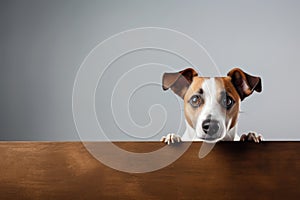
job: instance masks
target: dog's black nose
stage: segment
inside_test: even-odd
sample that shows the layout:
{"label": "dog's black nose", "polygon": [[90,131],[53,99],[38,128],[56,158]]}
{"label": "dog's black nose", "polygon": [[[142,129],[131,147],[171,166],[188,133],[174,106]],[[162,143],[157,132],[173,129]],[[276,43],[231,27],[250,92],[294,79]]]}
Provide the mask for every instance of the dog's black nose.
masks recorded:
{"label": "dog's black nose", "polygon": [[202,126],[203,131],[207,134],[211,136],[217,133],[219,130],[220,129],[219,122],[215,120],[209,119],[207,119],[203,121]]}

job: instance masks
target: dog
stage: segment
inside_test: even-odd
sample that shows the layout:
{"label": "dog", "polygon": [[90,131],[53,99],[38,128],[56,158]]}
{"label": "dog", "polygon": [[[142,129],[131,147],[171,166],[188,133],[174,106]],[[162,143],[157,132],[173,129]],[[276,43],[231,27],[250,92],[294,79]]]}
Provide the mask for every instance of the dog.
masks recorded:
{"label": "dog", "polygon": [[262,136],[252,132],[245,134],[243,134],[240,138],[237,133],[237,125],[240,105],[243,100],[255,91],[260,93],[262,90],[262,82],[260,77],[250,75],[239,68],[235,68],[229,71],[226,77],[215,77],[211,78],[207,77],[199,77],[197,72],[193,68],[188,68],[175,73],[164,73],[162,79],[162,86],[163,90],[171,89],[174,93],[183,99],[184,103],[184,110],[186,126],[186,130],[182,137],[176,134],[171,133],[161,138],[161,141],[169,144],[184,141],[204,141],[210,143],[214,143],[220,141],[253,141],[258,143],[262,140]]}

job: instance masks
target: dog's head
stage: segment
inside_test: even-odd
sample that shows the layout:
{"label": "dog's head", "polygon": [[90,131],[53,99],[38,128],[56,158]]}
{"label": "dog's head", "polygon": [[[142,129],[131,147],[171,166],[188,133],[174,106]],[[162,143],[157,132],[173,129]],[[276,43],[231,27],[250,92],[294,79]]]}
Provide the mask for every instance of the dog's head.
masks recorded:
{"label": "dog's head", "polygon": [[213,78],[203,77],[199,77],[196,71],[192,67],[179,72],[173,73],[164,73],[162,83],[163,89],[168,90],[169,88],[184,100],[184,111],[186,120],[190,127],[194,129],[196,133],[196,137],[206,141],[215,142],[223,139],[228,131],[236,125],[238,117],[240,102],[253,93],[255,91],[260,93],[262,89],[261,78],[250,75],[237,68],[231,70],[226,77],[217,77]]}

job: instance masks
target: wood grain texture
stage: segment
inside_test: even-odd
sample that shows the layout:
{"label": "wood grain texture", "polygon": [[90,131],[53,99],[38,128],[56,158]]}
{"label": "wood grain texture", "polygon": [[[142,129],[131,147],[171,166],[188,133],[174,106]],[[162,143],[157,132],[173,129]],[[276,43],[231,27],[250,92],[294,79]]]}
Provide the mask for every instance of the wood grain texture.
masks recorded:
{"label": "wood grain texture", "polygon": [[[0,199],[298,199],[300,195],[300,142],[264,142],[260,144],[236,142],[219,142],[209,155],[202,159],[198,159],[198,153],[202,143],[193,143],[181,158],[170,165],[160,170],[142,174],[130,174],[114,170],[102,164],[91,156],[80,142],[0,142]],[[119,142],[115,144],[124,149],[136,152],[146,152],[161,148],[164,144],[157,142]],[[181,145],[167,147],[176,151]]]}

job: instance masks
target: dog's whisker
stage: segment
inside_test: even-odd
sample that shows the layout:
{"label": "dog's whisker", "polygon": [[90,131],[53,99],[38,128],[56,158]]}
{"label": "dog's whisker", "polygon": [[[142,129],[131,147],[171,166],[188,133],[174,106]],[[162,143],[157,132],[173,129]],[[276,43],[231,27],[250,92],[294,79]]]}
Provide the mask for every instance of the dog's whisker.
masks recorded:
{"label": "dog's whisker", "polygon": [[231,126],[232,120],[233,119],[230,119],[228,124],[226,132],[227,131],[228,132]]}

